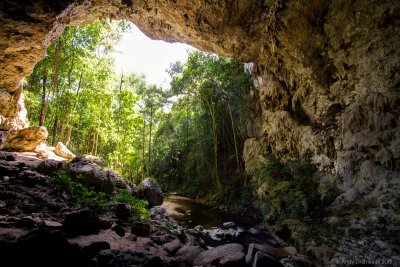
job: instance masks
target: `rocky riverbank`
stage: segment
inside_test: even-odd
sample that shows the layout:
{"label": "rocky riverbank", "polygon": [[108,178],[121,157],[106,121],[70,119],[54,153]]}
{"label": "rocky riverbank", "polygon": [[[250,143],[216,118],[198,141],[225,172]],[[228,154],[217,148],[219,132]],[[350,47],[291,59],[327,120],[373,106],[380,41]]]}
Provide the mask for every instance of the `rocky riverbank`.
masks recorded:
{"label": "rocky riverbank", "polygon": [[[32,156],[7,152],[0,152],[0,249],[2,253],[1,266],[152,266],[309,266],[313,266],[312,260],[299,254],[271,232],[253,229],[252,233],[240,231],[232,224],[225,224],[225,228],[204,229],[200,226],[193,228],[182,227],[167,215],[165,209],[157,205],[162,204],[162,194],[157,185],[148,180],[139,187],[128,184],[112,171],[103,169],[100,161],[87,157],[78,157],[70,162],[51,160],[40,160]],[[141,221],[131,219],[132,207],[123,203],[114,202],[106,206],[100,206],[93,203],[81,203],[67,192],[58,190],[50,182],[52,175],[61,169],[73,176],[79,176],[83,184],[103,193],[112,195],[118,188],[128,189],[131,194],[148,200],[151,204],[149,220]]]}

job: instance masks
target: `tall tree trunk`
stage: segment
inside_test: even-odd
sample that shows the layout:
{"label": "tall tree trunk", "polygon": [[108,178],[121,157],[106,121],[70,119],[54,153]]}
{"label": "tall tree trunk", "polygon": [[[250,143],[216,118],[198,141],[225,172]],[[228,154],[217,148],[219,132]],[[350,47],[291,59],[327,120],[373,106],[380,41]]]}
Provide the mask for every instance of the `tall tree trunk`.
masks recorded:
{"label": "tall tree trunk", "polygon": [[64,115],[61,120],[61,124],[60,139],[59,137],[60,142],[64,143],[64,139],[66,124],[66,120],[65,115]]}
{"label": "tall tree trunk", "polygon": [[[117,113],[117,145],[116,147],[118,152],[116,158],[116,162],[115,164],[117,168],[120,164],[120,153],[121,147],[120,149],[121,143],[120,139],[121,139],[120,131],[120,127],[121,121],[120,115],[121,114]],[[124,75],[123,72],[122,72],[120,80],[119,90],[119,94],[121,92],[123,83],[123,79]],[[118,103],[118,106],[120,110],[122,109],[121,104],[122,103]]]}
{"label": "tall tree trunk", "polygon": [[[187,103],[186,108],[186,127],[185,148],[185,166],[187,166],[188,162],[189,143],[188,138],[189,140],[189,103]],[[186,167],[184,168],[185,178],[189,177],[188,176],[187,169]]]}
{"label": "tall tree trunk", "polygon": [[231,105],[229,101],[227,101],[229,113],[230,118],[231,122],[231,125],[234,142],[235,152],[237,164],[238,172],[241,173],[241,167],[238,150],[236,134],[235,126],[233,116]]}
{"label": "tall tree trunk", "polygon": [[53,93],[55,96],[58,92],[58,77],[60,64],[60,60],[62,49],[62,43],[60,38],[57,43],[56,51],[54,57],[54,64],[53,83]]}
{"label": "tall tree trunk", "polygon": [[[69,142],[70,144],[72,130],[74,122],[74,118],[76,110],[78,106],[79,98],[79,94],[82,82],[82,80],[83,72],[81,72],[77,90],[76,95],[76,100],[72,114],[72,115],[68,123],[67,133],[65,139],[65,144],[68,148]],[[79,152],[79,148],[78,146],[78,150]]]}
{"label": "tall tree trunk", "polygon": [[42,80],[43,84],[43,92],[41,106],[39,122],[39,126],[44,126],[45,117],[46,101],[46,94],[47,88],[46,84],[47,80],[47,69],[45,72]]}
{"label": "tall tree trunk", "polygon": [[65,146],[67,146],[68,148],[71,139],[72,127],[73,119],[71,118],[69,122],[69,127],[68,125],[65,141]]}
{"label": "tall tree trunk", "polygon": [[216,119],[215,108],[215,104],[212,100],[212,95],[210,98],[210,102],[207,102],[209,106],[211,115],[212,123],[212,131],[214,143],[213,145],[214,159],[214,173],[215,181],[218,191],[222,190],[221,189],[221,183],[219,175],[218,164],[218,141],[217,136]]}
{"label": "tall tree trunk", "polygon": [[52,139],[52,146],[55,146],[56,145],[57,137],[57,131],[59,119],[58,115],[56,115],[53,126]]}
{"label": "tall tree trunk", "polygon": [[98,148],[99,136],[99,132],[100,131],[96,130],[95,139],[95,144],[94,148],[95,147],[94,151],[94,155],[97,156],[98,152]]}
{"label": "tall tree trunk", "polygon": [[148,177],[150,177],[151,165],[151,147],[152,131],[152,124],[153,110],[153,106],[151,106],[150,111],[150,117],[149,134],[149,140],[148,157],[148,167],[147,171]]}
{"label": "tall tree trunk", "polygon": [[144,180],[145,172],[144,173],[145,161],[145,125],[146,127],[145,118],[143,114],[143,124],[142,141],[142,180]]}

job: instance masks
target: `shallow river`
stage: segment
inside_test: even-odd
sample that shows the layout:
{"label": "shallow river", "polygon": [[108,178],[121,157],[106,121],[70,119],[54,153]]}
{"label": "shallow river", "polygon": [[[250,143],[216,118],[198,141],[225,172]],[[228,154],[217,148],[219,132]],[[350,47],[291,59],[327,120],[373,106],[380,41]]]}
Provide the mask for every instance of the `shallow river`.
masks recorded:
{"label": "shallow river", "polygon": [[194,227],[200,225],[207,229],[214,227],[221,227],[224,222],[233,221],[236,225],[247,229],[256,225],[255,221],[248,217],[238,216],[221,212],[216,210],[209,206],[199,203],[194,200],[190,198],[185,197],[176,195],[172,195],[165,198],[162,205],[167,211],[169,215],[180,223],[185,225],[189,227]]}

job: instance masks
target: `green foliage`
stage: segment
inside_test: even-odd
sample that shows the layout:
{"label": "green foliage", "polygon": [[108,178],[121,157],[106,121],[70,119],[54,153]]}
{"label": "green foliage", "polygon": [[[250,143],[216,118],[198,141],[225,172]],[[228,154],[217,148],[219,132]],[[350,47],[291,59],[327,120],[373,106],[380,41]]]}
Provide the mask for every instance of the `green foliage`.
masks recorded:
{"label": "green foliage", "polygon": [[124,203],[128,204],[132,207],[133,215],[133,219],[136,220],[146,221],[149,220],[150,216],[148,209],[147,211],[148,202],[144,200],[141,200],[132,195],[130,191],[127,189],[118,190],[117,194],[111,199],[115,202]]}
{"label": "green foliage", "polygon": [[65,191],[71,195],[72,197],[76,198],[78,202],[86,205],[90,204],[94,204],[98,206],[103,207],[109,206],[109,199],[105,193],[101,192],[96,192],[86,187],[79,182],[79,176],[75,182],[65,171],[57,171],[50,179],[50,183],[53,187],[59,191]]}
{"label": "green foliage", "polygon": [[56,190],[60,191],[65,191],[73,197],[80,203],[87,205],[94,205],[102,207],[106,207],[110,205],[111,202],[115,202],[128,204],[132,207],[133,215],[132,219],[145,221],[149,219],[150,215],[147,209],[148,204],[147,201],[138,199],[131,195],[130,191],[127,189],[118,190],[115,195],[111,198],[102,192],[96,192],[86,187],[78,181],[81,179],[79,176],[74,180],[64,171],[57,171],[50,179],[50,183]]}
{"label": "green foliage", "polygon": [[[244,138],[238,128],[242,128],[246,112],[241,108],[249,102],[245,95],[252,87],[251,77],[244,72],[243,64],[227,58],[200,52],[191,52],[185,64],[177,63],[171,64],[169,72],[172,77],[171,88],[168,93],[173,104],[169,113],[161,113],[160,123],[155,134],[154,151],[154,169],[153,174],[164,189],[175,191],[194,196],[201,196],[213,191],[223,190],[222,195],[225,191],[224,187],[230,188],[233,183],[243,184],[243,166],[240,153],[243,149],[243,142]],[[215,175],[218,175],[223,188],[218,188]]]}
{"label": "green foliage", "polygon": [[318,181],[316,173],[317,169],[315,165],[311,162],[311,155],[308,151],[301,159],[291,160],[284,162],[272,154],[260,163],[259,168],[255,171],[254,175],[257,181],[257,185],[265,191],[259,193],[259,205],[261,214],[264,216],[269,213],[272,209],[278,212],[281,219],[290,218],[302,219],[306,216],[311,216],[316,215],[322,210],[323,206],[318,190]]}

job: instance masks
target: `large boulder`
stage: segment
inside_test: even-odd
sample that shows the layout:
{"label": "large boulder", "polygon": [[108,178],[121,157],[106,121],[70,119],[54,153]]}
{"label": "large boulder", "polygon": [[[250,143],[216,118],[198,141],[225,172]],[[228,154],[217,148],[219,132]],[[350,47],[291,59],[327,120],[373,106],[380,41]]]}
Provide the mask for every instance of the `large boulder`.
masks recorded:
{"label": "large boulder", "polygon": [[164,199],[162,191],[159,185],[149,178],[145,178],[147,179],[143,180],[139,187],[141,187],[143,191],[144,198],[148,201],[150,207],[151,206],[157,206],[162,204]]}
{"label": "large boulder", "polygon": [[48,133],[47,129],[44,127],[34,126],[19,130],[7,131],[3,131],[0,138],[0,149],[7,151],[34,151],[36,147],[40,145],[40,144],[47,139]]}
{"label": "large boulder", "polygon": [[103,192],[107,194],[111,194],[115,188],[128,189],[127,183],[119,176],[110,170],[105,170],[100,166],[90,160],[86,157],[77,157],[69,163],[66,167],[66,172],[73,177],[77,178],[83,184],[88,187],[92,187],[95,191],[99,192]]}
{"label": "large boulder", "polygon": [[84,162],[93,163],[98,165],[105,168],[106,164],[105,160],[100,157],[95,156],[91,155],[77,155],[72,162]]}
{"label": "large boulder", "polygon": [[55,148],[54,153],[59,156],[67,159],[71,159],[75,158],[75,154],[72,153],[62,142],[58,142]]}
{"label": "large boulder", "polygon": [[103,192],[107,194],[111,194],[115,188],[114,184],[108,176],[108,172],[104,170],[99,166],[93,163],[81,162],[75,162],[67,165],[66,168],[68,174],[77,179],[83,184],[87,187],[91,187],[98,192]]}
{"label": "large boulder", "polygon": [[37,166],[36,171],[43,174],[50,175],[56,172],[56,171],[61,170],[63,166],[63,162],[51,159],[47,159],[49,160],[44,160]]}
{"label": "large boulder", "polygon": [[63,230],[65,232],[70,236],[98,234],[100,231],[100,220],[98,216],[93,212],[89,210],[82,210],[75,212],[69,213],[65,218],[62,224]]}
{"label": "large boulder", "polygon": [[192,245],[184,245],[176,252],[175,257],[178,261],[182,261],[189,264],[193,264],[193,262],[196,258],[197,256],[203,252],[203,250],[201,247]]}
{"label": "large boulder", "polygon": [[194,260],[194,265],[199,266],[223,266],[238,267],[245,266],[245,260],[244,249],[242,245],[234,243],[230,243],[232,244],[227,244],[222,246],[216,247],[206,251],[201,252]]}

